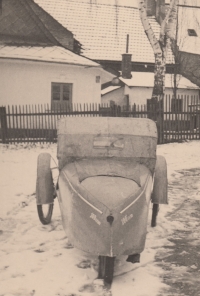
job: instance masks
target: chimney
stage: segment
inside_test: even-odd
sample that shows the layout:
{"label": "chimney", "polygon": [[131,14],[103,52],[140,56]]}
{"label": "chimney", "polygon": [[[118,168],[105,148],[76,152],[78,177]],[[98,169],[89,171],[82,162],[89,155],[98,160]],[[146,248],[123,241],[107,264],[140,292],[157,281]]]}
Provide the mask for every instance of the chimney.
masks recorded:
{"label": "chimney", "polygon": [[147,15],[148,16],[156,16],[156,2],[158,1],[154,0],[145,0]]}
{"label": "chimney", "polygon": [[165,17],[165,0],[157,0],[156,7],[156,18],[157,22],[161,25],[161,24]]}
{"label": "chimney", "polygon": [[133,55],[128,53],[129,41],[129,35],[127,35],[126,54],[122,54],[122,78],[128,79],[132,78],[131,72],[132,68],[131,60],[132,56]]}

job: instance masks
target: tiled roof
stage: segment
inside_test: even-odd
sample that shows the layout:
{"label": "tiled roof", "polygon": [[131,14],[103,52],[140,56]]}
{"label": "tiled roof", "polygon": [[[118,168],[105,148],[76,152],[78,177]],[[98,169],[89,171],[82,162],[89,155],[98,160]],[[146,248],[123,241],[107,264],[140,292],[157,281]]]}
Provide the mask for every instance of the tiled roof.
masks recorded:
{"label": "tiled roof", "polygon": [[[132,72],[132,78],[130,79],[125,79],[121,77],[120,76],[120,80],[130,87],[153,87],[154,83],[154,73],[142,72]],[[199,87],[191,82],[191,81],[180,75],[179,74],[177,78],[178,82],[178,88],[191,89],[199,89]],[[172,88],[173,86],[173,75],[171,74],[166,74],[165,79],[165,87],[168,88]]]}
{"label": "tiled roof", "polygon": [[[83,55],[95,60],[102,60],[121,61],[121,54],[126,53],[126,42],[127,34],[129,34],[129,51],[132,55],[132,61],[139,62],[154,63],[155,60],[152,48],[147,38],[140,20],[138,9],[133,7],[117,6],[113,5],[89,3],[69,0],[59,0],[55,1],[49,0],[33,0],[36,2],[64,26],[73,33],[75,38],[82,44],[83,50]],[[160,27],[154,17],[149,18],[152,28],[156,36],[159,37]],[[166,62],[170,63],[173,62],[171,51]]]}
{"label": "tiled roof", "polygon": [[52,46],[41,47],[37,46],[10,46],[0,45],[0,59],[4,58],[5,59],[12,59],[27,60],[36,61],[49,62],[67,64],[96,67],[100,67],[100,65],[84,57],[78,55],[62,47]]}
{"label": "tiled roof", "polygon": [[2,11],[0,15],[0,44],[8,44],[51,45],[60,45],[73,51],[73,36],[71,32],[70,32],[39,6],[31,0],[7,0],[2,2]]}

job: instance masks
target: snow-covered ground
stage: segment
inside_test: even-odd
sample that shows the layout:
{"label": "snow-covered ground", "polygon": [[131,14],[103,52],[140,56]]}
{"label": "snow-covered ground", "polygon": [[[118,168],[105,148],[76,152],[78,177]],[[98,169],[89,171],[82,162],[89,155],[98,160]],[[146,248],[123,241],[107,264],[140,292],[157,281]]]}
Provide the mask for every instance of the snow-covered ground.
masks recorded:
{"label": "snow-covered ground", "polygon": [[[97,258],[71,247],[62,227],[59,207],[56,199],[51,225],[44,226],[39,221],[36,210],[35,196],[36,171],[38,154],[42,152],[49,152],[56,161],[56,145],[25,145],[11,146],[0,145],[0,186],[1,190],[0,201],[0,296],[48,296],[77,296],[98,295],[98,292],[92,284],[97,275]],[[148,225],[148,230],[145,250],[141,256],[141,262],[133,265],[126,262],[126,257],[117,258],[112,289],[112,296],[120,296],[129,295],[140,296],[173,295],[168,292],[170,288],[163,279],[165,271],[155,258],[160,254],[164,257],[165,250],[173,246],[172,239],[176,230],[184,231],[184,224],[176,219],[170,219],[168,214],[175,213],[179,203],[184,198],[180,187],[173,188],[174,180],[179,184],[182,176],[180,170],[200,167],[200,141],[190,141],[183,143],[172,143],[158,146],[157,153],[165,157],[168,165],[169,195],[169,205],[163,205],[159,212],[157,227],[152,228]],[[195,201],[200,201],[200,183],[196,182],[190,198]],[[194,216],[188,225],[195,229],[197,222]],[[88,268],[80,268],[82,261],[86,261]],[[186,268],[180,266],[178,273],[183,274]],[[176,295],[186,295],[184,294],[172,294]]]}

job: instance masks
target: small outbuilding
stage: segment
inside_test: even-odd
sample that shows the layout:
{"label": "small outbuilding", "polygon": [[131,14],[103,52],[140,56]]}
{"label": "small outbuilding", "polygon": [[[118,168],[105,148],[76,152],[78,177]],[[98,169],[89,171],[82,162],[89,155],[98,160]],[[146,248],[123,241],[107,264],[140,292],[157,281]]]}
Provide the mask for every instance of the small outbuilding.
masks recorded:
{"label": "small outbuilding", "polygon": [[[104,89],[102,89],[101,94],[101,99],[102,103],[109,104],[114,101],[116,105],[121,105],[121,106],[129,104],[130,105],[143,105],[147,104],[147,99],[151,98],[154,82],[154,73],[146,72],[131,72],[132,77],[130,79],[126,79],[121,77],[118,78],[118,85],[114,86],[109,86]],[[199,97],[199,87],[193,83],[189,80],[180,75],[177,75],[176,80],[176,89],[177,97],[185,96],[194,97]],[[165,95],[172,98],[174,91],[174,74],[166,74],[165,83]]]}

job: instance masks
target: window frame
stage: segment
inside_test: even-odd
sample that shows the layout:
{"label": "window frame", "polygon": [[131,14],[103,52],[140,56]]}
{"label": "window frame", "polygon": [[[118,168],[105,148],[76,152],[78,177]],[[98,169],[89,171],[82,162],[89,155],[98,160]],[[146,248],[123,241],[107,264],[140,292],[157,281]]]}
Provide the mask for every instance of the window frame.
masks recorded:
{"label": "window frame", "polygon": [[193,37],[197,37],[197,34],[195,29],[187,29],[188,33],[188,36]]}
{"label": "window frame", "polygon": [[[51,109],[55,110],[58,109],[62,108],[62,109],[66,107],[71,109],[72,108],[73,90],[73,83],[69,82],[51,82]],[[55,91],[52,89],[56,86],[59,87],[59,91],[57,93],[59,94],[59,98],[58,100],[54,99],[54,97]],[[64,95],[65,91],[64,88],[66,85],[69,89],[68,88],[69,95],[69,99],[64,99]]]}

